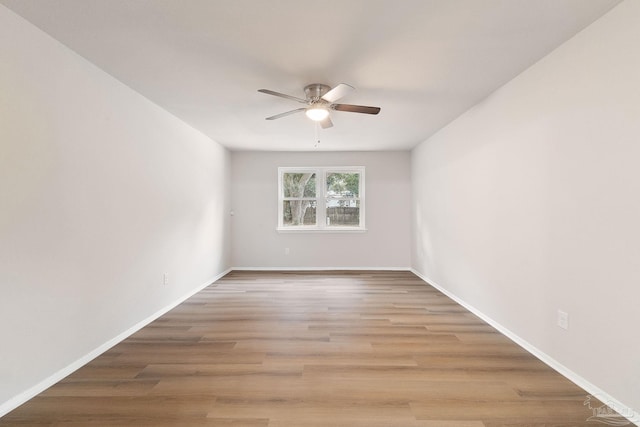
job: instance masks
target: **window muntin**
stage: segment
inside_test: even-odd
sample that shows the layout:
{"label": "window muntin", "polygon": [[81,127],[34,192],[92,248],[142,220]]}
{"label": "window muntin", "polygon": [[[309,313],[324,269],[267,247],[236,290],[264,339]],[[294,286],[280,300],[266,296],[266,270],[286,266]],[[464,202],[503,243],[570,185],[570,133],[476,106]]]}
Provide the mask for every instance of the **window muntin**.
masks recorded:
{"label": "window muntin", "polygon": [[347,167],[285,168],[279,168],[278,230],[314,230],[335,231],[364,230],[364,167]]}

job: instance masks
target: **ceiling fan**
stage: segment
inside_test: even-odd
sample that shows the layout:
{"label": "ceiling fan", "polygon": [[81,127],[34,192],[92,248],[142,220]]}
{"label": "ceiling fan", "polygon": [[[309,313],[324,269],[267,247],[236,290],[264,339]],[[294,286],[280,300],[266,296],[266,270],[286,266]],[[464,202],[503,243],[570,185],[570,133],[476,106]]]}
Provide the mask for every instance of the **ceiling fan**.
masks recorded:
{"label": "ceiling fan", "polygon": [[334,103],[355,89],[347,84],[341,83],[333,88],[327,85],[315,83],[306,86],[304,89],[306,99],[296,97],[265,89],[258,89],[259,92],[292,100],[306,105],[306,106],[265,118],[268,120],[273,120],[296,113],[304,111],[309,118],[319,123],[322,128],[329,128],[333,126],[329,113],[330,110],[360,113],[376,115],[380,112],[380,108],[376,107]]}

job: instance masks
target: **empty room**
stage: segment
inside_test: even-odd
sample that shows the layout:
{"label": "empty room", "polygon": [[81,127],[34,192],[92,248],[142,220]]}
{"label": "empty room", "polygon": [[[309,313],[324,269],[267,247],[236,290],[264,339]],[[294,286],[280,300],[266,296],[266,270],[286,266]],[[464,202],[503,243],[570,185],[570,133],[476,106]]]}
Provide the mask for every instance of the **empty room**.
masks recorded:
{"label": "empty room", "polygon": [[0,0],[0,426],[509,427],[640,425],[640,1],[636,0],[131,0]]}

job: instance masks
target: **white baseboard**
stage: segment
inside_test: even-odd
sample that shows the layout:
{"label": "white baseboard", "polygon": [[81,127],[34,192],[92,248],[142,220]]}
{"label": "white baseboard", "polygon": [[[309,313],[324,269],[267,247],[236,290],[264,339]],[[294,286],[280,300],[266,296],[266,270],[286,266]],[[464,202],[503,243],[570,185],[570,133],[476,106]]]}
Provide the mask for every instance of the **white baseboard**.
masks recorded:
{"label": "white baseboard", "polygon": [[636,424],[640,422],[640,413],[634,411],[629,407],[620,402],[601,389],[574,372],[505,327],[455,295],[424,275],[412,268],[411,267],[410,271],[435,288],[480,318],[553,369],[607,405],[612,408],[632,422]]}
{"label": "white baseboard", "polygon": [[7,401],[0,404],[0,418],[69,375],[114,346],[155,320],[200,291],[230,272],[232,269],[228,269],[223,272],[215,276],[177,300],[159,310],[150,316],[113,338],[109,340],[92,351],[58,371],[32,387],[17,395]]}
{"label": "white baseboard", "polygon": [[232,267],[231,271],[411,271],[411,267]]}

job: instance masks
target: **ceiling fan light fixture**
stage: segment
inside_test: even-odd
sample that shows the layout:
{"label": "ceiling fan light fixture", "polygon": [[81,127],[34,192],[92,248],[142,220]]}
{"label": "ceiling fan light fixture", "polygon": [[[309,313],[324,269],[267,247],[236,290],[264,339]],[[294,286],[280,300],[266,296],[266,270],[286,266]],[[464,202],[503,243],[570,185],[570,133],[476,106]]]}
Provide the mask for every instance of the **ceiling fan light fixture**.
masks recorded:
{"label": "ceiling fan light fixture", "polygon": [[326,119],[329,115],[329,111],[326,108],[318,106],[314,106],[307,109],[305,113],[311,120],[318,121],[322,121]]}

